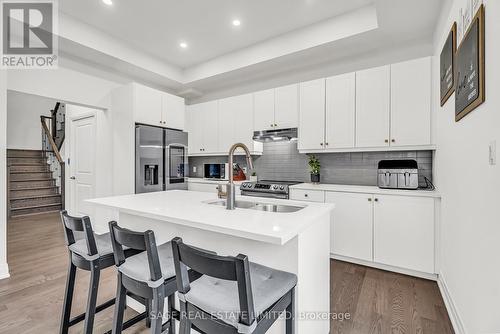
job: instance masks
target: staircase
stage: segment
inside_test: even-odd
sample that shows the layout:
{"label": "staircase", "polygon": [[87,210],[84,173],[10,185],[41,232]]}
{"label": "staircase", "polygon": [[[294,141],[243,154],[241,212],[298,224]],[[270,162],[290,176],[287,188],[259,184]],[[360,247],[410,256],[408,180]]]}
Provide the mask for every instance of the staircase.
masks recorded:
{"label": "staircase", "polygon": [[43,151],[39,150],[7,150],[7,156],[9,191],[8,198],[9,212],[9,216],[13,217],[62,210],[62,198],[59,187],[56,185],[56,181],[53,177]]}

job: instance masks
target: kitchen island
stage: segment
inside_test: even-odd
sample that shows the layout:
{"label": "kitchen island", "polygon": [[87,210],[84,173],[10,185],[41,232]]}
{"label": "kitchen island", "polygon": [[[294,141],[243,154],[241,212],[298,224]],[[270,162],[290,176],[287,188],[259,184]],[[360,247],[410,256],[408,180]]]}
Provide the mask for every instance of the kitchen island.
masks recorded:
{"label": "kitchen island", "polygon": [[[178,235],[187,243],[216,252],[221,255],[230,255],[245,254],[253,262],[294,273],[299,277],[296,291],[296,304],[297,316],[296,327],[297,333],[312,333],[325,334],[329,333],[330,263],[330,227],[331,213],[334,208],[333,204],[307,203],[270,199],[238,197],[236,210],[227,210],[215,194],[177,190],[173,191],[113,197],[89,200],[93,204],[116,210],[119,226],[139,231],[153,230],[158,244],[169,241]],[[284,321],[279,320],[268,333],[273,334],[284,333]],[[273,205],[281,207],[283,212],[271,212]],[[251,205],[256,202],[270,205]]]}

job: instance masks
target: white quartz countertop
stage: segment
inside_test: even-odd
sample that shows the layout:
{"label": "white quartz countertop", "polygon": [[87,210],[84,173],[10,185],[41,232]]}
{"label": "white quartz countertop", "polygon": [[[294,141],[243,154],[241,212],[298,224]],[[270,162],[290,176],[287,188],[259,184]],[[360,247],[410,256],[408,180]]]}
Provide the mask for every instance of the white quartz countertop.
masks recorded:
{"label": "white quartz countertop", "polygon": [[376,186],[365,186],[349,185],[329,184],[325,184],[301,183],[303,184],[294,185],[290,187],[291,189],[306,190],[315,190],[324,191],[343,192],[358,193],[381,194],[391,195],[410,196],[427,197],[440,198],[439,192],[435,190],[432,191],[428,190],[411,190],[389,189],[382,189]]}
{"label": "white quartz countertop", "polygon": [[170,191],[92,199],[87,201],[97,205],[117,210],[121,212],[191,227],[274,244],[283,245],[294,238],[307,228],[319,221],[322,216],[331,212],[334,208],[334,204],[308,203],[294,201],[245,197],[237,196],[237,200],[253,202],[261,202],[301,206],[305,209],[292,213],[284,213],[266,212],[248,209],[236,209],[231,211],[222,206],[212,205],[205,202],[218,200],[216,194],[192,191],[175,190]]}

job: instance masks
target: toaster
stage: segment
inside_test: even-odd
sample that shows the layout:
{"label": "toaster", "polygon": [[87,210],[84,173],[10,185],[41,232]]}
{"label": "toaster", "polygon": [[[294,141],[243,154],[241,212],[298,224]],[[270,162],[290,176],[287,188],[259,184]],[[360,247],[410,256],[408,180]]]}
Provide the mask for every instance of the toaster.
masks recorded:
{"label": "toaster", "polygon": [[381,160],[378,164],[378,173],[377,182],[379,188],[394,189],[418,189],[419,183],[418,166],[416,160]]}

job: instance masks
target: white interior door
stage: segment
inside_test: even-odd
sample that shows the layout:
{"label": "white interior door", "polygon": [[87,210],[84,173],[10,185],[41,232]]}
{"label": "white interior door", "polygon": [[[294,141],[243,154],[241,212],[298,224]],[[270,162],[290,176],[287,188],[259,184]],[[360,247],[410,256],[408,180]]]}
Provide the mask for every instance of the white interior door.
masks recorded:
{"label": "white interior door", "polygon": [[70,151],[68,155],[70,163],[70,206],[72,215],[85,216],[93,217],[94,213],[93,206],[84,201],[95,197],[95,166],[96,128],[95,115],[71,120],[70,131]]}

